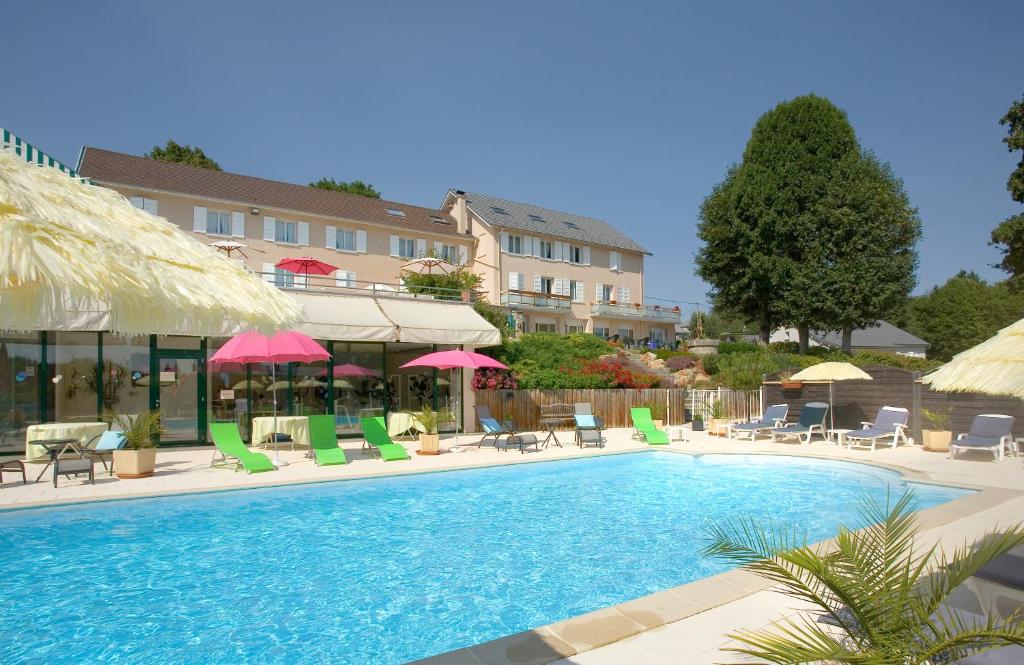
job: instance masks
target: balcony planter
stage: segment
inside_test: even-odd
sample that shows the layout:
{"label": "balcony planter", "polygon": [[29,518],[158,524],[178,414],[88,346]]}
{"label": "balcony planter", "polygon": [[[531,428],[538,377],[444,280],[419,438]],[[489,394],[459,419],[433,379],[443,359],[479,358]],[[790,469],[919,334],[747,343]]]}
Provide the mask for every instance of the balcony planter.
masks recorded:
{"label": "balcony planter", "polygon": [[641,304],[639,303],[635,303],[634,302],[633,307],[639,310],[641,308]]}
{"label": "balcony planter", "polygon": [[674,313],[678,313],[681,311],[679,306],[675,306],[671,309]]}
{"label": "balcony planter", "polygon": [[802,381],[796,381],[788,380],[786,381],[781,381],[781,386],[783,390],[798,390],[802,389],[803,383]]}
{"label": "balcony planter", "polygon": [[607,302],[609,303],[607,304],[613,305],[617,305],[617,301],[615,300],[611,300]]}

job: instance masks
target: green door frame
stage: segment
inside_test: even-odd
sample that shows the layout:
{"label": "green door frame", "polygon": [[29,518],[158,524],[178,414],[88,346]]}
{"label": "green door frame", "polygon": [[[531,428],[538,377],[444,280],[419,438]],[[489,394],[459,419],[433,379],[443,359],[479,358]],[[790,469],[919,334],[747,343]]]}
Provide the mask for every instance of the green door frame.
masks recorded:
{"label": "green door frame", "polygon": [[201,339],[200,350],[187,350],[158,348],[156,335],[150,337],[150,409],[160,409],[160,392],[159,377],[161,360],[198,360],[197,389],[197,439],[171,442],[160,445],[171,446],[185,446],[208,445],[207,432],[208,424],[207,401],[207,372],[206,359],[207,355],[206,338]]}

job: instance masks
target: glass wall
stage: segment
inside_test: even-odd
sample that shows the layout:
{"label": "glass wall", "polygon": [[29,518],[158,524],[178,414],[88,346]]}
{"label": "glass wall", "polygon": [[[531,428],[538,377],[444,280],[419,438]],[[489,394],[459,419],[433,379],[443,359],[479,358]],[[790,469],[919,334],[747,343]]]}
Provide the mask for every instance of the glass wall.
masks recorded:
{"label": "glass wall", "polygon": [[427,344],[387,343],[387,383],[389,398],[389,411],[419,411],[425,406],[433,407],[433,378],[435,370],[428,367],[417,367],[402,369],[402,365],[434,350],[433,345]]}
{"label": "glass wall", "polygon": [[[207,402],[209,406],[209,422],[233,422],[237,424],[244,439],[248,441],[250,420],[249,415],[252,397],[248,380],[248,370],[242,366],[230,369],[208,370],[207,385],[208,389]],[[208,339],[208,356],[212,356],[229,338]]]}
{"label": "glass wall", "polygon": [[0,335],[0,453],[24,452],[25,428],[42,421],[39,404],[41,348],[39,334],[17,335]]}
{"label": "glass wall", "polygon": [[[328,413],[327,403],[328,399],[327,360],[313,363],[294,363],[289,366],[288,373],[290,384],[289,400],[288,405],[289,413],[293,415],[319,415]],[[319,344],[325,348],[329,348],[328,342],[317,340]]]}
{"label": "glass wall", "polygon": [[99,366],[99,334],[94,332],[47,332],[47,349],[48,377],[51,383],[47,401],[47,420],[58,422],[94,422],[98,419],[101,405],[98,399],[98,390],[101,380]]}
{"label": "glass wall", "polygon": [[125,337],[104,333],[102,337],[102,355],[103,359],[102,378],[103,408],[117,414],[135,415],[149,410],[150,361],[149,336]]}
{"label": "glass wall", "polygon": [[386,393],[383,376],[384,364],[383,345],[376,343],[359,343],[333,342],[334,369],[333,373],[334,411],[338,433],[346,434],[356,434],[360,433],[359,418],[364,417],[383,416],[385,412]]}

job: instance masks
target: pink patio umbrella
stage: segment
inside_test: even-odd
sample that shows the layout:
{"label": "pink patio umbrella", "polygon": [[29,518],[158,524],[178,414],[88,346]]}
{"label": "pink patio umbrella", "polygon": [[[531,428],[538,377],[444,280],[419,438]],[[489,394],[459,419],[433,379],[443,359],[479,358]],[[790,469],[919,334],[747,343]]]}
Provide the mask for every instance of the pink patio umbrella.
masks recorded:
{"label": "pink patio umbrella", "polygon": [[[368,368],[353,364],[343,364],[339,365],[335,365],[333,369],[333,378],[346,377],[379,377],[381,372]],[[323,374],[326,375],[326,369]]]}
{"label": "pink patio umbrella", "polygon": [[337,267],[314,258],[306,256],[307,257],[285,258],[278,262],[275,267],[295,273],[299,274],[314,275],[329,275],[338,269]]}
{"label": "pink patio umbrella", "polygon": [[[268,337],[256,331],[249,331],[235,336],[226,342],[209,360],[209,364],[212,369],[233,368],[258,363],[270,363],[272,371],[272,386],[276,381],[276,364],[292,362],[314,362],[328,359],[331,355],[314,340],[304,334],[293,331],[283,331]],[[271,391],[273,396],[273,435],[275,450],[275,465],[281,466],[285,465],[280,458],[277,433],[277,391]]]}
{"label": "pink patio umbrella", "polygon": [[[482,354],[460,350],[450,350],[430,353],[415,359],[401,366],[402,368],[419,367],[428,367],[440,369],[469,368],[473,369],[486,368],[508,369],[508,367],[499,361]],[[459,445],[459,430],[457,426],[456,435],[456,444],[450,450],[456,452],[463,452]],[[460,398],[461,396],[461,382],[460,384]],[[461,398],[458,402],[461,407]]]}

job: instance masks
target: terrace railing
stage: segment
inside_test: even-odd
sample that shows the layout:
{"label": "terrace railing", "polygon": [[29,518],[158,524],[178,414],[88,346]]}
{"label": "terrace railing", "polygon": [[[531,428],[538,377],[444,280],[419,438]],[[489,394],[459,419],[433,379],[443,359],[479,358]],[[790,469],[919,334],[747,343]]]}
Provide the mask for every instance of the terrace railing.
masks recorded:
{"label": "terrace railing", "polygon": [[521,290],[510,289],[502,293],[499,300],[502,306],[542,309],[567,310],[571,308],[571,300],[569,296]]}
{"label": "terrace railing", "polygon": [[605,302],[594,302],[591,306],[591,313],[595,315],[651,321],[668,321],[676,323],[680,322],[680,312],[672,309],[663,308],[656,306],[633,304],[624,304]]}
{"label": "terrace railing", "polygon": [[438,300],[459,301],[470,303],[475,301],[476,297],[473,291],[423,286],[410,286],[400,283],[369,282],[333,276],[307,275],[279,272],[260,272],[255,273],[268,282],[283,290],[316,293],[325,293],[341,295],[354,295],[378,297],[415,298]]}

